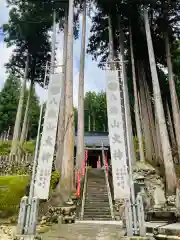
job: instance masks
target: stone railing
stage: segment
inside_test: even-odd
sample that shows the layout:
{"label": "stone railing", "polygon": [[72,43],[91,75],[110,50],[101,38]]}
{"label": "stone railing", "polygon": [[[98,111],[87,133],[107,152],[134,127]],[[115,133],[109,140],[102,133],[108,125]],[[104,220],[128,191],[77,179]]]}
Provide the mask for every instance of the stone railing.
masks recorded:
{"label": "stone railing", "polygon": [[33,159],[33,155],[28,153],[27,153],[23,155],[14,155],[0,156],[0,175],[17,174],[27,174],[31,172],[32,168]]}

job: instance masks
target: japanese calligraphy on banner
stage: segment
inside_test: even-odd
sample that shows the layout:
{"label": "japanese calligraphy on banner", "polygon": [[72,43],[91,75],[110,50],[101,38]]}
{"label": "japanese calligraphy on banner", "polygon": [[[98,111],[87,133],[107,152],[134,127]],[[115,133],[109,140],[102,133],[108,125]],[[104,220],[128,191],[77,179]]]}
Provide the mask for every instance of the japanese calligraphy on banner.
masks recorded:
{"label": "japanese calligraphy on banner", "polygon": [[48,90],[48,97],[46,107],[44,122],[42,136],[40,146],[38,161],[36,176],[35,180],[34,193],[37,198],[42,199],[48,199],[49,193],[50,182],[53,160],[56,138],[57,126],[58,120],[59,110],[62,92],[62,74],[64,73],[58,73],[60,74],[55,74],[51,76],[49,85]]}
{"label": "japanese calligraphy on banner", "polygon": [[106,71],[107,83],[106,89],[107,101],[108,124],[109,132],[109,138],[111,154],[112,170],[113,177],[114,193],[114,199],[124,199],[129,198],[130,194],[129,181],[127,167],[126,158],[127,160],[126,151],[124,131],[124,125],[122,109],[122,104],[120,94],[120,90],[118,72],[117,70],[113,71],[109,70],[110,71]]}

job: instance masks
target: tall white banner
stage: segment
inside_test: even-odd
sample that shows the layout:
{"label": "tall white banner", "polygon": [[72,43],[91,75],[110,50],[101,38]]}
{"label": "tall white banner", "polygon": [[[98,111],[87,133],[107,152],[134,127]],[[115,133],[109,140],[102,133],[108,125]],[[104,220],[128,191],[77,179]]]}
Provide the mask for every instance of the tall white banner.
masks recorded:
{"label": "tall white banner", "polygon": [[110,148],[111,154],[112,172],[113,176],[114,194],[114,199],[124,199],[129,198],[130,194],[129,181],[127,167],[127,159],[125,141],[124,123],[123,119],[122,104],[122,100],[120,96],[120,90],[119,79],[117,70],[106,70],[107,84],[106,88],[107,104],[108,121],[109,135]]}
{"label": "tall white banner", "polygon": [[60,104],[62,92],[62,79],[63,73],[59,73],[51,76],[49,85],[48,90],[48,97],[46,107],[44,122],[42,136],[40,146],[36,176],[35,180],[34,193],[35,196],[40,199],[48,199],[51,175],[53,160],[55,146],[56,138],[57,127],[59,111]]}

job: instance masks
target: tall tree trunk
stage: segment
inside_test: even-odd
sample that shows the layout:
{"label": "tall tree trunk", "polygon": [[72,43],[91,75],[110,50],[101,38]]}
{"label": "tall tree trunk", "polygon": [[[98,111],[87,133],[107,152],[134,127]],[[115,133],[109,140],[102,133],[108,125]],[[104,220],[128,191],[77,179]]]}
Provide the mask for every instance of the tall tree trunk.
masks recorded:
{"label": "tall tree trunk", "polygon": [[82,28],[82,33],[81,48],[80,65],[79,80],[79,84],[78,103],[78,113],[77,140],[77,145],[76,164],[77,169],[78,171],[81,167],[82,163],[84,159],[84,73],[85,59],[85,55],[86,35],[86,1],[84,1],[83,11]]}
{"label": "tall tree trunk", "polygon": [[155,110],[155,117],[156,131],[157,144],[157,148],[158,152],[157,153],[157,163],[161,163],[162,165],[163,161],[163,153],[161,141],[160,132],[160,128],[159,128],[157,116],[156,111]]}
{"label": "tall tree trunk", "polygon": [[[167,32],[164,34],[165,38],[166,55],[168,70],[168,76],[170,92],[173,117],[173,118],[175,133],[177,145],[179,160],[180,158],[180,132],[179,130],[180,124],[179,105],[176,99],[176,90],[175,86],[173,70],[172,66],[172,62],[170,48],[170,46],[168,34]],[[173,147],[175,147],[174,145]]]}
{"label": "tall tree trunk", "polygon": [[167,116],[168,120],[169,130],[171,142],[172,148],[178,147],[177,146],[174,132],[173,125],[170,112],[169,105],[167,101],[166,102]]}
{"label": "tall tree trunk", "polygon": [[91,129],[91,116],[89,112],[88,119],[88,130],[90,133]]}
{"label": "tall tree trunk", "polygon": [[57,148],[57,152],[55,166],[56,164],[56,170],[60,172],[61,174],[62,170],[62,163],[64,151],[64,144],[65,126],[65,100],[66,96],[65,92],[66,86],[66,74],[67,56],[67,44],[68,26],[68,8],[65,8],[65,15],[64,30],[63,57],[63,76],[62,91],[62,95],[61,99],[59,115],[58,124],[58,136],[57,143],[58,141]]}
{"label": "tall tree trunk", "polygon": [[108,22],[109,36],[109,55],[110,61],[113,61],[114,59],[115,54],[114,53],[114,44],[113,35],[112,24],[111,17],[109,14],[108,18]]}
{"label": "tall tree trunk", "polygon": [[54,74],[55,68],[55,59],[56,43],[56,13],[54,9],[53,16],[53,29],[52,40],[51,55],[51,74]]}
{"label": "tall tree trunk", "polygon": [[168,193],[170,194],[175,193],[176,185],[176,177],[175,170],[173,162],[172,154],[169,141],[167,128],[165,118],[164,112],[161,95],[160,89],[157,72],[156,65],[152,40],[149,23],[148,15],[148,11],[146,8],[144,11],[144,18],[145,26],[147,41],[148,50],[150,66],[152,78],[153,90],[155,104],[155,108],[157,116],[158,123],[160,131],[160,135],[163,153],[163,157],[165,170],[167,189]]}
{"label": "tall tree trunk", "polygon": [[152,142],[151,133],[150,122],[148,113],[147,108],[147,102],[145,97],[145,93],[142,82],[142,80],[140,77],[140,102],[142,118],[142,124],[145,146],[145,154],[146,160],[150,161],[151,163],[152,159]]}
{"label": "tall tree trunk", "polygon": [[145,78],[143,82],[144,83],[144,87],[147,103],[147,107],[148,113],[150,124],[151,131],[152,145],[152,151],[153,157],[154,159],[154,154],[156,154],[155,145],[156,147],[156,138],[153,133],[154,131],[155,133],[155,124],[153,112],[152,102],[152,98],[149,90],[149,86],[148,86],[146,78]]}
{"label": "tall tree trunk", "polygon": [[139,109],[137,88],[136,79],[135,67],[134,56],[133,45],[132,34],[131,25],[130,28],[130,47],[131,55],[132,73],[133,80],[134,96],[134,105],[135,115],[136,127],[138,139],[139,151],[140,156],[140,160],[141,162],[145,162],[145,158],[144,154],[143,143],[142,133],[141,126],[140,116]]}
{"label": "tall tree trunk", "polygon": [[97,131],[96,130],[96,116],[94,112],[93,114],[93,132]]}
{"label": "tall tree trunk", "polygon": [[20,131],[22,118],[23,109],[24,95],[25,97],[26,82],[28,77],[29,65],[29,56],[27,56],[27,58],[26,63],[24,76],[20,92],[20,95],[18,107],[16,117],[14,129],[12,142],[11,151],[11,155],[16,154],[18,146],[19,140]]}
{"label": "tall tree trunk", "polygon": [[127,76],[126,68],[125,64],[124,51],[124,34],[120,26],[119,44],[120,46],[120,60],[122,63],[122,71],[124,78],[124,89],[126,98],[125,99],[125,105],[126,117],[127,125],[126,127],[128,140],[129,146],[130,155],[129,158],[131,159],[132,167],[135,165],[136,161],[135,151],[133,138],[132,125],[131,115],[130,110],[129,95],[128,91]]}
{"label": "tall tree trunk", "polygon": [[145,71],[144,66],[145,68],[145,63],[143,62],[139,62],[138,64],[138,68],[140,72],[139,75],[140,90],[140,94],[142,102],[142,106],[143,122],[142,120],[143,125],[143,129],[145,140],[145,147],[146,159],[150,161],[152,161],[154,157],[156,158],[158,154],[157,155],[157,150],[156,145],[157,147],[156,140],[157,142],[155,134],[154,136],[155,129],[155,125],[153,113],[152,103],[151,96],[149,91],[149,87],[147,83]]}
{"label": "tall tree trunk", "polygon": [[60,206],[69,199],[72,189],[73,178],[74,156],[74,134],[75,136],[74,127],[74,121],[73,98],[73,29],[74,7],[74,0],[69,0],[68,20],[68,24],[67,47],[66,73],[65,94],[65,120],[64,145],[62,165],[61,178],[57,186],[49,203],[50,205],[55,206],[59,205]]}
{"label": "tall tree trunk", "polygon": [[66,132],[65,130],[64,144],[64,148],[62,174],[62,178],[66,183],[67,193],[70,194],[72,189],[72,181],[74,162],[74,121],[73,100],[73,27],[74,5],[74,0],[69,0],[69,4],[68,23],[68,27],[67,48],[67,56],[66,77],[66,87],[65,94],[66,92],[65,111],[65,126]]}
{"label": "tall tree trunk", "polygon": [[26,128],[25,141],[27,141],[29,129],[30,119],[28,116],[27,127]]}
{"label": "tall tree trunk", "polygon": [[33,87],[33,83],[31,80],[30,85],[30,86],[28,94],[28,98],[27,100],[25,113],[24,118],[23,125],[21,133],[20,142],[20,146],[21,148],[24,143],[26,135],[26,132],[28,120],[30,107],[30,101]]}

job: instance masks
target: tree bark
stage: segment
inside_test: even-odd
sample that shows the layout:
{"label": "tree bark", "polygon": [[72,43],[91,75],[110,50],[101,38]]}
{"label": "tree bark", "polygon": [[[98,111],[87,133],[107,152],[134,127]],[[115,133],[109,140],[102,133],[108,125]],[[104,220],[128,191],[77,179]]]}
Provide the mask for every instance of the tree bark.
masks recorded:
{"label": "tree bark", "polygon": [[164,111],[162,101],[160,89],[157,72],[156,65],[152,40],[149,23],[148,15],[148,11],[146,8],[144,11],[144,18],[146,34],[148,50],[150,66],[152,79],[153,87],[153,91],[155,104],[155,108],[157,116],[158,124],[160,132],[161,144],[162,144],[163,156],[165,171],[167,188],[167,192],[170,194],[174,194],[175,193],[176,185],[176,177],[175,170],[173,162],[172,154],[169,141],[167,128],[166,124]]}
{"label": "tree bark", "polygon": [[11,149],[11,155],[12,155],[16,154],[18,146],[20,132],[22,117],[23,109],[24,95],[25,97],[26,82],[28,77],[29,65],[29,56],[27,56],[25,70],[24,76],[20,92],[20,95],[18,107],[16,117],[14,129],[12,142]]}
{"label": "tree bark", "polygon": [[140,160],[141,162],[145,162],[145,158],[144,154],[143,143],[142,133],[141,126],[140,116],[139,109],[137,89],[136,79],[135,66],[134,56],[133,45],[132,35],[131,26],[130,27],[130,49],[131,55],[132,73],[133,80],[134,98],[134,105],[135,115],[136,127],[138,139],[139,151],[140,156]]}
{"label": "tree bark", "polygon": [[157,157],[157,161],[158,165],[160,162],[162,165],[163,161],[163,155],[162,146],[161,142],[160,131],[158,123],[157,115],[155,111],[155,117],[156,131],[157,144],[157,148],[158,152],[156,153],[158,153]]}
{"label": "tree bark", "polygon": [[125,63],[124,52],[124,34],[120,26],[119,44],[120,46],[120,60],[122,63],[122,71],[124,78],[124,85],[125,97],[127,97],[123,100],[125,100],[125,108],[126,116],[127,126],[126,126],[129,149],[129,154],[130,154],[129,158],[131,159],[132,167],[134,167],[136,163],[136,160],[135,151],[133,138],[132,127],[132,123],[130,110],[129,97],[127,81],[127,75]]}
{"label": "tree bark", "polygon": [[88,119],[88,130],[90,133],[91,129],[91,117],[89,112]]}
{"label": "tree bark", "polygon": [[[66,86],[66,74],[67,56],[67,44],[68,26],[68,8],[66,8],[65,11],[64,33],[63,54],[63,75],[62,90],[62,94],[60,106],[58,123],[58,127],[57,152],[55,166],[57,171],[61,173],[62,171],[62,163],[64,151],[64,144],[65,126],[65,101],[66,96],[65,92]],[[60,177],[61,179],[61,176]]]}
{"label": "tree bark", "polygon": [[66,92],[65,111],[65,127],[64,148],[63,161],[62,166],[63,164],[62,171],[62,179],[65,183],[66,181],[66,187],[69,194],[70,195],[72,188],[72,181],[74,162],[74,121],[73,100],[73,27],[74,5],[74,0],[69,0],[69,4],[68,23],[68,27],[67,48],[67,57],[66,78],[66,87],[65,94]]}
{"label": "tree bark", "polygon": [[[170,48],[170,46],[169,39],[167,31],[164,35],[165,37],[166,55],[168,70],[168,76],[170,92],[173,117],[173,118],[175,133],[177,145],[179,160],[180,158],[180,132],[179,130],[180,124],[179,105],[176,99],[176,90],[175,86],[173,70],[172,66],[172,62]],[[175,147],[174,145],[173,147]]]}
{"label": "tree bark", "polygon": [[33,87],[33,83],[31,80],[30,85],[30,86],[28,94],[28,98],[27,100],[25,113],[24,118],[22,129],[21,133],[20,142],[20,147],[22,147],[24,143],[26,135],[26,131],[27,127],[29,114],[30,106],[30,101]]}
{"label": "tree bark", "polygon": [[150,122],[147,109],[147,101],[146,101],[144,88],[142,83],[142,79],[140,79],[140,99],[142,119],[142,125],[145,144],[145,154],[146,160],[150,161],[151,163],[152,159],[152,142],[151,133]]}
{"label": "tree bark", "polygon": [[109,32],[109,55],[110,61],[113,61],[114,59],[115,54],[114,53],[114,44],[113,35],[112,24],[111,17],[109,14],[108,18],[108,22],[109,28],[108,26]]}
{"label": "tree bark", "polygon": [[172,148],[178,147],[177,146],[174,132],[173,125],[170,112],[169,105],[167,101],[166,102],[167,116],[168,120],[169,130],[171,142]]}
{"label": "tree bark", "polygon": [[85,59],[85,55],[86,35],[86,1],[84,1],[83,11],[82,28],[82,33],[81,48],[80,63],[79,82],[78,109],[78,116],[77,143],[76,166],[77,170],[80,170],[85,156],[84,155],[84,75]]}
{"label": "tree bark", "polygon": [[151,132],[149,133],[151,133],[152,145],[152,156],[154,160],[154,156],[156,156],[156,147],[155,149],[156,143],[156,138],[154,134],[153,134],[155,131],[155,124],[153,112],[152,102],[152,98],[150,93],[148,83],[147,85],[147,81],[145,78],[144,84],[144,88],[147,101],[147,106],[148,114],[150,125]]}

